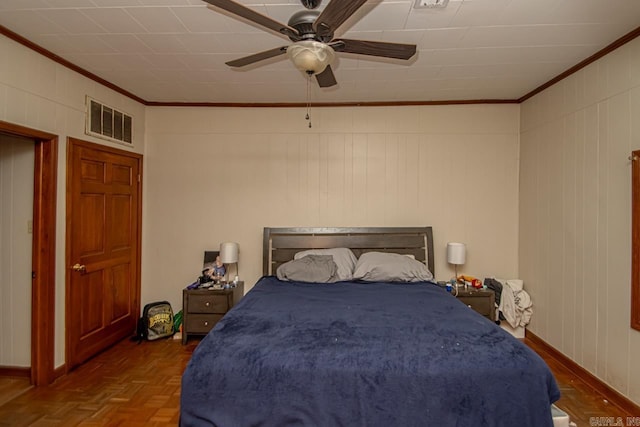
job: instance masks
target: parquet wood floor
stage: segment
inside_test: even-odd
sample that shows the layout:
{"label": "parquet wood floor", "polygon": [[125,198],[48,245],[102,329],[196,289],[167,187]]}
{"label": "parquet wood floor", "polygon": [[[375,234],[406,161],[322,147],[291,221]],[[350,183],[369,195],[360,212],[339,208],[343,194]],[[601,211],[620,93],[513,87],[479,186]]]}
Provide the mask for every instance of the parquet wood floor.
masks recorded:
{"label": "parquet wood floor", "polygon": [[[542,357],[553,372],[561,392],[561,397],[555,405],[570,415],[571,420],[579,427],[587,427],[597,425],[617,425],[621,427],[640,426],[640,413],[631,414],[627,413],[611,403],[614,399],[595,391],[577,376],[563,365],[558,362],[532,341],[525,339],[525,343],[538,353]],[[628,424],[626,417],[633,418]],[[618,424],[620,417],[623,424]]]}
{"label": "parquet wood floor", "polygon": [[0,406],[9,401],[13,399],[26,391],[32,387],[30,381],[28,377],[0,377]]}
{"label": "parquet wood floor", "polygon": [[[0,407],[0,426],[132,426],[176,426],[179,418],[179,404],[181,375],[198,341],[191,340],[188,345],[182,346],[180,340],[165,340],[138,344],[124,340],[49,386],[31,389]],[[580,427],[590,426],[590,417],[614,417],[640,414],[623,414],[606,401],[606,396],[598,395],[563,367],[538,349],[539,353],[548,363],[555,375],[563,394],[557,405],[571,415],[571,419]]]}
{"label": "parquet wood floor", "polygon": [[124,340],[55,382],[50,386],[34,388],[0,407],[0,426],[177,426],[179,417],[179,404],[181,375],[197,343],[193,341],[183,347],[180,340],[171,340],[137,343]]}

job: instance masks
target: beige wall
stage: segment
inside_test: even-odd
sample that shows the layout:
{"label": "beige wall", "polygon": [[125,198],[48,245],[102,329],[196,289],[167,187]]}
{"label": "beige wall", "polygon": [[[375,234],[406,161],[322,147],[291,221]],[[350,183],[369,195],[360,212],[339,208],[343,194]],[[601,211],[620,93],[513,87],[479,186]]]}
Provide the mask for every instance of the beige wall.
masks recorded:
{"label": "beige wall", "polygon": [[635,359],[640,352],[640,332],[630,329],[631,215],[631,168],[628,157],[632,149],[640,149],[640,40],[639,38],[523,103],[521,116],[520,235],[519,269],[535,304],[530,330],[601,379],[634,401],[640,404],[640,366]]}
{"label": "beige wall", "polygon": [[[122,148],[124,146],[84,135],[85,96],[89,95],[106,104],[131,114],[134,118],[134,145],[127,148],[139,153],[144,153],[145,113],[144,106],[70,70],[19,44],[0,35],[0,98],[0,120],[52,133],[59,136],[56,241],[56,284],[55,367],[61,366],[65,361],[64,345],[65,335],[64,315],[65,293],[65,235],[66,141],[67,137],[73,137],[101,144]],[[17,332],[30,337],[30,325],[17,326]],[[30,306],[22,309],[30,310]]]}
{"label": "beige wall", "polygon": [[0,337],[0,366],[27,367],[31,366],[31,336],[23,330],[30,331],[31,323],[30,309],[31,305],[31,265],[32,235],[30,228],[32,224],[33,202],[34,142],[26,139],[0,135],[0,323],[2,330]]}
{"label": "beige wall", "polygon": [[308,129],[304,109],[152,108],[147,109],[147,146],[145,158],[145,192],[142,303],[167,298],[177,312],[181,307],[181,289],[199,276],[204,249],[216,250],[221,241],[237,241],[240,245],[240,276],[250,288],[262,273],[262,231],[264,226],[434,226],[436,277],[448,280],[454,273],[444,258],[446,241],[462,241],[468,245],[468,262],[460,271],[479,276],[515,277],[517,272],[519,105],[471,105],[453,106],[366,108],[314,108],[311,112],[313,127]]}

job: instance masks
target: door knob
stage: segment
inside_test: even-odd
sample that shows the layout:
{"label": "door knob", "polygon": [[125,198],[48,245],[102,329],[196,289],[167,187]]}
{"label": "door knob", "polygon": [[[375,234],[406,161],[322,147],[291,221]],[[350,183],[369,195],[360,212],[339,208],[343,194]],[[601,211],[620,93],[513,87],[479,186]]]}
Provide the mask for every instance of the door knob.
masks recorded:
{"label": "door knob", "polygon": [[87,266],[76,263],[71,268],[75,271],[81,272],[85,272],[86,271],[86,267]]}

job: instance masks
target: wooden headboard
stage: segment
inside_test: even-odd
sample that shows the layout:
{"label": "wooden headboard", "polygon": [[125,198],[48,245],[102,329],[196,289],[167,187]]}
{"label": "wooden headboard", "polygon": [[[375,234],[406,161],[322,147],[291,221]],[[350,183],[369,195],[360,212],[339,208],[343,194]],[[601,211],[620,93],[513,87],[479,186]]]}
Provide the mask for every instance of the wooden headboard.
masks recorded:
{"label": "wooden headboard", "polygon": [[293,259],[296,253],[303,250],[345,247],[351,249],[358,258],[362,253],[371,251],[390,252],[414,255],[416,259],[426,263],[429,269],[435,276],[434,267],[433,234],[432,227],[390,227],[312,228],[308,227],[276,228],[265,227],[263,242],[263,275],[274,275],[278,266]]}

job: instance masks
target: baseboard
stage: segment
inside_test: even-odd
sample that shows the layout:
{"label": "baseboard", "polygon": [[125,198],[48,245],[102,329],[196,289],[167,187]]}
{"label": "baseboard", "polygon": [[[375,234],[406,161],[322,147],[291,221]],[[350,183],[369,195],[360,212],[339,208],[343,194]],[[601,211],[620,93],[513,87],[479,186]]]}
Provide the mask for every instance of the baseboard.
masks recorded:
{"label": "baseboard", "polygon": [[[31,378],[31,367],[14,367],[0,366],[0,377],[22,377]],[[53,373],[53,377],[51,380],[51,382],[66,374],[66,365],[63,364],[59,367],[54,369]]]}
{"label": "baseboard", "polygon": [[557,350],[539,337],[528,330],[526,332],[526,338],[542,348],[551,357],[561,364],[592,389],[606,398],[609,403],[620,408],[625,414],[640,414],[640,406],[639,406],[616,390],[611,387],[595,376],[587,370]]}
{"label": "baseboard", "polygon": [[0,376],[5,377],[22,377],[31,378],[31,367],[14,367],[0,366]]}

